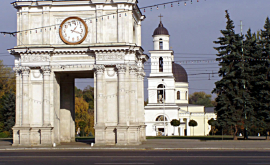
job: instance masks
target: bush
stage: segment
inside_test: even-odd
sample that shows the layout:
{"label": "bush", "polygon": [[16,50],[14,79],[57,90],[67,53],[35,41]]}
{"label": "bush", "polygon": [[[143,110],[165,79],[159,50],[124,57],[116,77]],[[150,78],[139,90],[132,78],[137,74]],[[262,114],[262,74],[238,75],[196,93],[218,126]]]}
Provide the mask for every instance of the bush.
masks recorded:
{"label": "bush", "polygon": [[2,132],[0,134],[0,138],[6,138],[10,137],[10,133],[7,131]]}

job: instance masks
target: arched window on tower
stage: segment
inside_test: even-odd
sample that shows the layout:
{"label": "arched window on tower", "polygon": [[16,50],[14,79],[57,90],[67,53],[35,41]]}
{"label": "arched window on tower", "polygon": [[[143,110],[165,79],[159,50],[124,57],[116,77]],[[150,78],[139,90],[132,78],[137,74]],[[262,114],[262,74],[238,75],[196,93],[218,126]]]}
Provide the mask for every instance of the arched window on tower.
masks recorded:
{"label": "arched window on tower", "polygon": [[162,50],[163,50],[163,41],[161,37],[159,40],[159,49]]}
{"label": "arched window on tower", "polygon": [[159,84],[157,88],[158,88],[157,91],[157,103],[164,103],[166,99],[166,97],[165,86],[163,84]]}
{"label": "arched window on tower", "polygon": [[185,100],[189,99],[188,98],[188,92],[186,90],[185,95]]}
{"label": "arched window on tower", "polygon": [[180,91],[177,91],[177,100],[180,100]]}
{"label": "arched window on tower", "polygon": [[159,72],[163,72],[163,58],[161,56],[159,59]]}
{"label": "arched window on tower", "polygon": [[[164,121],[164,115],[161,115],[157,117],[156,120],[157,121]],[[168,121],[167,117],[165,115],[165,121]]]}

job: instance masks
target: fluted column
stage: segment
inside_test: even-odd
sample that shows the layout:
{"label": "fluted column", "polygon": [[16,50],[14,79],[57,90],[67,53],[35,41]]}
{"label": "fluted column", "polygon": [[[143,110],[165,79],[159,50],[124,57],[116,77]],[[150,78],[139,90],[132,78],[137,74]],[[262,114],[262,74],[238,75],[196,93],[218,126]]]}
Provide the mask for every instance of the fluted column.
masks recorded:
{"label": "fluted column", "polygon": [[97,105],[96,116],[96,120],[97,126],[105,125],[104,124],[104,119],[103,100],[103,76],[105,68],[105,66],[103,65],[95,65],[94,68],[95,68],[96,80],[96,87],[97,95],[96,93],[97,98],[97,102],[96,107]]}
{"label": "fluted column", "polygon": [[42,66],[41,69],[43,73],[43,93],[44,91],[43,96],[43,126],[51,126],[50,119],[50,81],[51,67],[49,66]]}
{"label": "fluted column", "polygon": [[118,109],[118,124],[122,125],[126,125],[127,123],[126,117],[125,102],[125,81],[126,65],[121,65],[116,66],[118,73]]}
{"label": "fluted column", "polygon": [[22,69],[23,87],[22,104],[23,104],[22,109],[22,126],[26,127],[29,126],[30,126],[29,117],[29,78],[30,68],[28,67],[22,67]]}
{"label": "fluted column", "polygon": [[138,97],[137,92],[137,66],[136,66],[133,65],[129,67],[130,78],[131,92],[129,96],[130,96],[130,118],[132,123],[137,122],[138,122],[139,118],[138,113],[137,101]]}
{"label": "fluted column", "polygon": [[15,115],[16,113],[15,118],[15,127],[18,126],[22,125],[21,124],[21,103],[22,103],[20,94],[21,94],[20,88],[21,84],[21,67],[14,67],[13,70],[15,71],[16,75],[16,110]]}
{"label": "fluted column", "polygon": [[139,72],[138,75],[138,106],[139,120],[140,118],[139,122],[142,124],[144,124],[144,119],[145,121],[144,116],[144,81],[145,73],[143,72]]}

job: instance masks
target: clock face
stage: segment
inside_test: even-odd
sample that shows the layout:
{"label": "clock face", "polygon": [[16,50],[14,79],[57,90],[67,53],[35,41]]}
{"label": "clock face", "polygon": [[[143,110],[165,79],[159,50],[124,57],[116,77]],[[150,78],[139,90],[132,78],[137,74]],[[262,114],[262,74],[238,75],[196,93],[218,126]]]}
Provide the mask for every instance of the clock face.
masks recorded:
{"label": "clock face", "polygon": [[70,45],[74,45],[82,43],[85,39],[87,35],[88,31],[88,28],[85,22],[81,18],[75,17],[70,17],[66,19],[61,23],[59,31],[62,41]]}

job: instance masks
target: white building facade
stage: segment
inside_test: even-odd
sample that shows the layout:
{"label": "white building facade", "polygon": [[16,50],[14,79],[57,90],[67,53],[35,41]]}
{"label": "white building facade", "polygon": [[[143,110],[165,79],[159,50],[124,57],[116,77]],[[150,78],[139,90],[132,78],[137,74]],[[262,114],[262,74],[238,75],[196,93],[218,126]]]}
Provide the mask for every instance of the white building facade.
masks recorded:
{"label": "white building facade", "polygon": [[[182,136],[201,135],[199,136],[207,135],[211,128],[207,123],[209,119],[216,118],[214,112],[206,113],[203,106],[189,104],[188,99],[189,91],[188,76],[184,68],[180,65],[174,62],[174,53],[169,46],[169,40],[170,36],[168,30],[163,25],[161,21],[159,25],[154,31],[153,36],[154,50],[150,51],[151,57],[151,72],[148,79],[148,103],[145,107],[145,121],[147,126],[146,129],[146,136],[168,136],[177,135]],[[175,128],[169,123],[174,119],[180,120],[180,126]],[[199,126],[193,128],[188,125],[190,120],[196,120]]]}
{"label": "white building facade", "polygon": [[17,45],[8,51],[15,57],[16,87],[16,121],[13,130],[13,146],[50,146],[54,144],[59,145],[63,142],[75,142],[75,118],[74,95],[74,78],[94,78],[95,98],[95,117],[95,145],[137,145],[142,143],[145,139],[144,108],[144,93],[143,80],[145,75],[144,70],[144,63],[149,57],[143,54],[141,44],[141,23],[145,18],[140,11],[137,5],[137,0],[95,0],[53,1],[49,0],[43,1],[26,1],[16,1],[11,4],[17,9]]}

